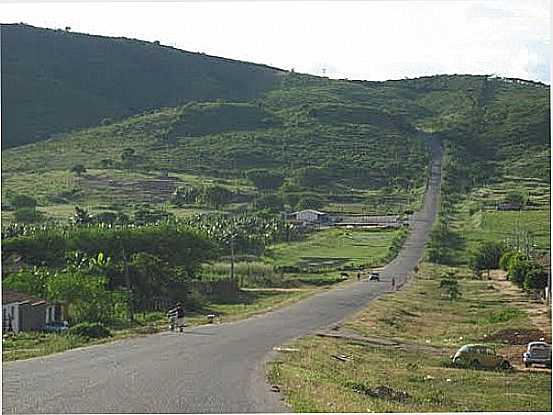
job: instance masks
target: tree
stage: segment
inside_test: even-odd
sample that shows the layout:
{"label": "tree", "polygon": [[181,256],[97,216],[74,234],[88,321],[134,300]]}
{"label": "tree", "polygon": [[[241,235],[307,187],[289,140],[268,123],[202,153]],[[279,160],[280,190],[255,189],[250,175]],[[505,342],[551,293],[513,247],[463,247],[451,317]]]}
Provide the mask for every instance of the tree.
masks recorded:
{"label": "tree", "polygon": [[504,201],[520,207],[524,206],[526,202],[526,198],[524,194],[522,192],[518,191],[511,191],[505,195]]}
{"label": "tree", "polygon": [[278,212],[283,210],[284,204],[282,200],[278,195],[274,194],[267,194],[257,197],[254,202],[254,206],[258,209],[267,209],[273,212]]}
{"label": "tree", "polygon": [[320,209],[325,205],[325,201],[322,197],[318,196],[305,196],[300,199],[295,207],[299,210],[304,209]]}
{"label": "tree", "polygon": [[48,282],[48,297],[49,299],[66,303],[69,315],[75,322],[81,322],[85,321],[96,322],[105,322],[109,320],[110,316],[110,298],[105,277],[93,276],[80,271],[57,272]]}
{"label": "tree", "polygon": [[140,308],[144,308],[148,299],[154,296],[168,295],[167,289],[169,284],[169,280],[170,270],[168,270],[166,265],[158,256],[146,253],[139,253],[133,255],[128,265],[129,272],[133,289],[133,296],[135,303]]}
{"label": "tree", "polygon": [[16,273],[8,275],[3,279],[2,284],[4,288],[9,288],[41,298],[47,298],[48,294],[48,281],[51,276],[50,271],[45,267],[39,267],[35,266],[32,270],[22,270]]}
{"label": "tree", "polygon": [[33,208],[23,207],[25,208],[19,208],[15,210],[14,214],[14,218],[16,222],[29,223],[39,222],[43,217],[42,213]]}
{"label": "tree", "polygon": [[508,279],[512,281],[519,286],[523,286],[526,276],[532,268],[530,260],[525,256],[517,251],[516,255],[511,256],[508,265]]}
{"label": "tree", "polygon": [[181,187],[176,189],[172,196],[172,202],[176,205],[189,204],[196,203],[199,196],[200,192],[197,188],[189,186],[191,187]]}
{"label": "tree", "polygon": [[73,216],[73,220],[75,224],[80,225],[91,224],[93,221],[93,217],[89,213],[87,210],[80,208],[77,206],[75,206],[75,212]]}
{"label": "tree", "polygon": [[319,167],[309,166],[296,170],[296,180],[299,185],[305,187],[313,187],[324,186],[328,184],[329,178],[326,169]]}
{"label": "tree", "polygon": [[516,251],[510,250],[502,254],[499,263],[499,268],[505,271],[508,271],[512,261],[517,255],[521,255]]}
{"label": "tree", "polygon": [[525,277],[523,285],[525,289],[530,290],[543,290],[547,285],[548,280],[546,272],[544,268],[538,264],[534,262]]}
{"label": "tree", "polygon": [[455,276],[455,272],[446,272],[443,277],[440,281],[440,289],[444,289],[450,301],[453,301],[457,299],[462,296],[462,294],[459,288],[458,282]]}
{"label": "tree", "polygon": [[489,241],[480,244],[478,247],[471,260],[472,269],[478,276],[483,270],[487,270],[489,279],[489,273],[491,269],[498,269],[501,256],[506,252],[506,246],[501,242]]}
{"label": "tree", "polygon": [[78,176],[80,177],[82,174],[86,172],[86,169],[84,165],[80,164],[76,164],[69,170],[74,173]]}
{"label": "tree", "polygon": [[204,204],[208,206],[213,208],[218,209],[231,201],[234,194],[233,192],[224,187],[215,185],[213,186],[204,186],[201,192],[198,196],[199,202]]}
{"label": "tree", "polygon": [[464,239],[450,229],[447,223],[441,220],[432,228],[427,250],[429,261],[440,264],[453,264],[456,259],[456,252],[461,250],[464,246],[465,242]]}
{"label": "tree", "polygon": [[15,195],[10,198],[10,202],[16,209],[23,208],[36,208],[37,204],[37,202],[33,197],[26,195],[18,194],[16,195]]}
{"label": "tree", "polygon": [[253,169],[248,171],[244,174],[248,180],[252,181],[255,186],[259,189],[263,190],[267,190],[276,189],[281,186],[285,178],[283,174],[276,172],[271,171],[264,169]]}
{"label": "tree", "polygon": [[118,218],[118,213],[116,212],[107,211],[97,214],[94,218],[96,223],[112,224],[116,223]]}
{"label": "tree", "polygon": [[101,167],[105,169],[112,166],[113,164],[113,160],[109,158],[105,159],[100,160],[100,163]]}
{"label": "tree", "polygon": [[133,157],[135,154],[135,150],[132,148],[126,148],[124,149],[123,149],[120,155],[122,161],[130,161]]}

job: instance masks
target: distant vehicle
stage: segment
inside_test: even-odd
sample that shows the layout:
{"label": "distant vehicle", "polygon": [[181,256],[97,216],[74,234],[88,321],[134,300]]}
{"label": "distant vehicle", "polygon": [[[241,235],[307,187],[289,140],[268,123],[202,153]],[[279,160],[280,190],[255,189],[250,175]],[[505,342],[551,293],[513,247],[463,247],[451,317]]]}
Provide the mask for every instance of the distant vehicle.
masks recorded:
{"label": "distant vehicle", "polygon": [[44,327],[44,331],[49,332],[56,332],[60,333],[65,332],[69,329],[69,325],[67,321],[63,321],[59,322],[53,322],[47,323]]}
{"label": "distant vehicle", "polygon": [[452,361],[454,365],[476,368],[498,368],[507,369],[511,368],[511,363],[502,356],[496,353],[496,352],[492,347],[481,344],[469,344],[461,347],[452,357]]}
{"label": "distant vehicle", "polygon": [[522,358],[524,363],[527,368],[532,366],[534,364],[544,365],[547,367],[551,368],[552,354],[551,347],[552,346],[544,342],[539,341],[537,342],[530,342],[527,347],[527,351],[523,353],[523,357]]}
{"label": "distant vehicle", "polygon": [[369,281],[380,281],[380,273],[378,272],[371,272],[369,275]]}

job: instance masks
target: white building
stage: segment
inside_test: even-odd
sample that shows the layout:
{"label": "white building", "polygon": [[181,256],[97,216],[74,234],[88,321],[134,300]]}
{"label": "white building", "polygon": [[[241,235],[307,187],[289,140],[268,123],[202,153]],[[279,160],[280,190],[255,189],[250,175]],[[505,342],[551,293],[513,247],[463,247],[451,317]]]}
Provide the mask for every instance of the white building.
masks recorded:
{"label": "white building", "polygon": [[294,212],[288,215],[288,219],[291,219],[299,222],[306,223],[327,223],[330,219],[329,215],[326,213],[311,209],[307,209],[300,211]]}

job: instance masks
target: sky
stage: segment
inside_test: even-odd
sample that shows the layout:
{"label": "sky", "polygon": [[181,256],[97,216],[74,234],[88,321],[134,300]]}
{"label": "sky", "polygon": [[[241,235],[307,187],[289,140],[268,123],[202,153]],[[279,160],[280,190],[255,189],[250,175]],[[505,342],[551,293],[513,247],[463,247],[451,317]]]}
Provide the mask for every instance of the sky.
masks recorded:
{"label": "sky", "polygon": [[75,32],[134,38],[153,41],[190,51],[266,64],[290,70],[335,78],[378,80],[409,78],[437,74],[491,74],[535,80],[550,83],[550,59],[551,51],[550,0],[498,0],[472,1],[468,0],[392,1],[253,1],[237,2],[233,1],[159,2],[37,3],[29,2],[5,3],[0,3],[0,23],[22,22],[36,26],[52,28],[70,27]]}

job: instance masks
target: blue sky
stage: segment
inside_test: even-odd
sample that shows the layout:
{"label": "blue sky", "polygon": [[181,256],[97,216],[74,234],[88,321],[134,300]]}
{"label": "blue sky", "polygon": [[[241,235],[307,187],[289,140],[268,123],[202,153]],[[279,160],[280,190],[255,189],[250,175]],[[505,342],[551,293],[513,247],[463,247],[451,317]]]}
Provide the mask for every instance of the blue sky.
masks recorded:
{"label": "blue sky", "polygon": [[154,40],[187,50],[273,65],[282,68],[337,78],[380,80],[448,73],[494,74],[550,82],[550,0],[471,1],[395,1],[306,1],[191,2],[49,3],[0,3],[1,23],[23,22],[37,26],[56,28],[71,27],[73,31]]}

